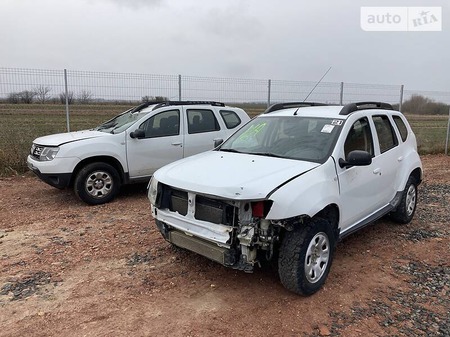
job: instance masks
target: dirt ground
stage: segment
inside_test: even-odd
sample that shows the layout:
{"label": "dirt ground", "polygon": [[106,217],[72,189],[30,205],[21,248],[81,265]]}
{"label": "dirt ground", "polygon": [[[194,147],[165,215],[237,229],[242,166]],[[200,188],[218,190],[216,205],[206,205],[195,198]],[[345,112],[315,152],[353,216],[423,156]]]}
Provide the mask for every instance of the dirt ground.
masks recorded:
{"label": "dirt ground", "polygon": [[276,271],[270,269],[258,270],[252,274],[228,269],[195,254],[173,248],[162,239],[152,220],[144,186],[132,186],[124,189],[114,203],[98,206],[87,206],[76,199],[71,191],[61,191],[46,185],[33,176],[0,178],[0,336],[294,336],[450,336],[450,320],[450,157],[446,156],[423,156],[425,180],[419,189],[419,206],[413,222],[407,225],[398,225],[385,218],[339,243],[329,277],[323,289],[313,296],[301,297],[287,291],[280,284]]}

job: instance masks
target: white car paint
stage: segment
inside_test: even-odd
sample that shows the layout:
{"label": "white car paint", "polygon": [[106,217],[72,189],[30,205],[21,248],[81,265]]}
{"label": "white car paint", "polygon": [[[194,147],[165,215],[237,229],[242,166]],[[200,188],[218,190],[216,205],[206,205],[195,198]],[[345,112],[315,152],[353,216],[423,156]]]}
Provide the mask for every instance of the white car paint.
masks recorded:
{"label": "white car paint", "polygon": [[[112,164],[121,177],[121,181],[116,183],[122,184],[135,181],[146,180],[160,167],[182,158],[214,148],[214,139],[225,139],[238,128],[250,120],[249,116],[240,108],[226,106],[220,103],[198,102],[176,102],[172,104],[167,103],[150,105],[134,112],[130,109],[114,118],[122,118],[123,124],[116,132],[116,126],[105,123],[102,131],[102,125],[96,129],[50,135],[34,139],[33,146],[44,148],[59,148],[56,156],[51,160],[45,160],[32,153],[27,157],[27,165],[42,179],[53,186],[61,188],[66,187],[74,180],[74,176],[86,163],[97,162],[105,162]],[[176,135],[159,135],[140,138],[132,137],[132,133],[139,129],[147,126],[149,121],[156,123],[157,116],[164,116],[172,111],[178,112],[179,122],[179,128]],[[211,112],[217,120],[218,130],[189,134],[187,115],[187,109],[207,110]],[[221,114],[222,110],[231,111],[239,117],[240,123],[228,128]],[[163,124],[153,126],[162,129]]]}
{"label": "white car paint", "polygon": [[[273,248],[273,240],[278,240],[282,235],[269,233],[287,233],[295,226],[300,226],[316,216],[328,216],[337,240],[397,208],[401,200],[409,177],[414,177],[418,185],[422,179],[422,167],[417,151],[416,139],[404,115],[391,109],[365,108],[340,113],[348,107],[337,106],[288,108],[257,117],[229,138],[222,146],[217,149],[172,163],[156,171],[149,186],[149,197],[153,214],[159,229],[166,240],[199,253],[230,267],[246,270],[259,262],[256,251],[267,251]],[[389,119],[389,127],[397,144],[381,154],[379,132],[374,121],[379,115]],[[355,149],[368,155],[371,163],[361,162],[356,166],[347,166],[338,164],[346,159],[345,146],[354,145],[369,147],[369,143],[373,143],[372,151]],[[275,151],[277,147],[276,136],[287,145],[293,144],[295,151],[288,149],[286,153],[300,153],[304,156],[313,156],[317,153],[317,159],[282,157]],[[362,120],[367,121],[364,131],[370,134],[366,144],[353,143],[349,134],[355,132],[355,125]],[[393,118],[401,118],[407,131],[407,136],[404,140]],[[262,216],[253,214],[252,207],[261,203],[269,208]],[[304,134],[303,143],[297,143],[288,126],[297,123],[296,136]],[[219,261],[218,254],[237,257],[230,262]],[[324,140],[322,147],[308,140],[309,136]],[[226,208],[231,208],[238,218],[227,219]],[[174,193],[179,193],[176,207],[168,201]],[[304,129],[300,128],[302,118],[310,123]],[[222,214],[222,221],[218,221],[216,214]],[[275,128],[277,122],[280,126],[279,130]]]}
{"label": "white car paint", "polygon": [[288,159],[283,159],[260,156],[218,151],[209,151],[168,165],[155,173],[155,178],[171,186],[176,186],[183,190],[201,193],[208,195],[237,200],[263,200],[271,192],[287,180],[319,166],[320,164]]}

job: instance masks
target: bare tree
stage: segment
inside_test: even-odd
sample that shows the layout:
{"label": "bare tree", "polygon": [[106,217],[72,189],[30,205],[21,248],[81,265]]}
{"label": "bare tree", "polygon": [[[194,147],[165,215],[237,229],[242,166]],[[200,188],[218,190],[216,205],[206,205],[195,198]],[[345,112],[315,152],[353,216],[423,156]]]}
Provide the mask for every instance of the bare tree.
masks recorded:
{"label": "bare tree", "polygon": [[29,104],[30,104],[34,101],[33,100],[36,95],[37,94],[33,91],[26,90],[19,93],[18,94],[22,103]]}
{"label": "bare tree", "polygon": [[142,99],[141,99],[143,103],[147,103],[153,101],[154,99],[154,97],[152,96],[145,95],[147,96],[143,96]]}
{"label": "bare tree", "polygon": [[142,100],[143,103],[154,102],[161,102],[168,101],[168,98],[163,96],[151,96],[145,95],[147,96],[143,96],[141,100]]}
{"label": "bare tree", "polygon": [[8,103],[17,104],[20,102],[20,98],[19,93],[13,92],[8,94],[7,101]]}
{"label": "bare tree", "polygon": [[[68,104],[72,104],[74,100],[74,93],[71,91],[69,91],[67,97]],[[59,99],[61,104],[65,104],[66,102],[66,94],[65,92],[61,92],[59,95]]]}
{"label": "bare tree", "polygon": [[82,90],[79,95],[78,98],[79,103],[83,104],[87,104],[92,100],[92,96],[93,96],[92,92],[88,90]]}
{"label": "bare tree", "polygon": [[166,97],[162,96],[155,96],[155,101],[159,102],[163,102],[168,101],[170,100]]}
{"label": "bare tree", "polygon": [[47,102],[50,98],[49,92],[51,91],[51,88],[46,86],[40,85],[33,89],[37,97],[37,101],[43,104],[43,103]]}

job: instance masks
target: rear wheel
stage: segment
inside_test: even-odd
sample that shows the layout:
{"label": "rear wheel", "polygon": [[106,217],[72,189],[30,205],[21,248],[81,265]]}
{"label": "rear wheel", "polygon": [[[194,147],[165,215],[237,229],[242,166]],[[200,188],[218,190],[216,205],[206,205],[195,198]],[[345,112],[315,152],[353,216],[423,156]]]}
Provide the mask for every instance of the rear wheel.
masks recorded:
{"label": "rear wheel", "polygon": [[106,163],[96,162],[98,163],[92,163],[87,165],[78,172],[74,184],[74,190],[76,195],[83,201],[91,205],[96,205],[106,203],[112,200],[119,191],[120,183],[120,179],[116,169],[112,166]]}
{"label": "rear wheel", "polygon": [[328,221],[320,218],[316,218],[311,220],[308,224],[291,232],[286,232],[281,245],[278,267],[280,279],[283,285],[289,290],[302,295],[310,295],[318,291],[324,284],[329,272],[333,258],[336,240],[332,228]]}
{"label": "rear wheel", "polygon": [[412,219],[414,215],[416,209],[417,201],[417,184],[415,179],[411,175],[407,182],[404,190],[402,193],[402,197],[400,203],[395,211],[390,214],[390,217],[395,221],[399,223],[405,224],[409,223]]}

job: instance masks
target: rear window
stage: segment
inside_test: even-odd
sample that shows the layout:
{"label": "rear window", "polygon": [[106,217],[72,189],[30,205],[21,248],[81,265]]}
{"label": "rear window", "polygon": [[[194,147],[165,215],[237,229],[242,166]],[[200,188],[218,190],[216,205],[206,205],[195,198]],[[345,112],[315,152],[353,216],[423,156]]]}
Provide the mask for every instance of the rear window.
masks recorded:
{"label": "rear window", "polygon": [[374,116],[373,119],[377,133],[380,147],[380,152],[383,153],[393,148],[398,145],[398,141],[390,121],[388,117],[384,115]]}
{"label": "rear window", "polygon": [[397,116],[393,116],[393,119],[399,131],[403,142],[406,141],[408,135],[408,131],[406,126],[404,122],[401,117]]}
{"label": "rear window", "polygon": [[240,125],[241,121],[241,120],[237,114],[233,111],[225,110],[221,110],[220,113],[221,116],[225,123],[225,124],[228,129],[232,129]]}
{"label": "rear window", "polygon": [[203,109],[187,109],[188,125],[188,133],[191,134],[211,132],[220,130],[219,124],[213,112],[214,111]]}

